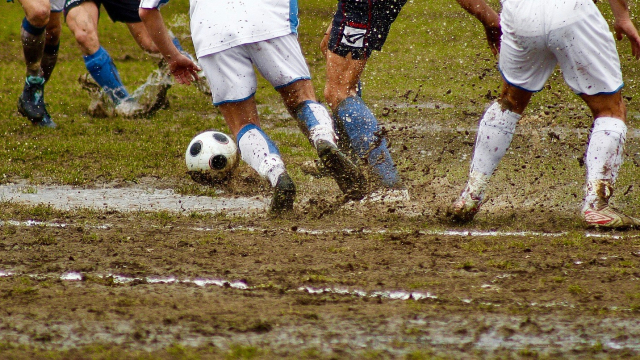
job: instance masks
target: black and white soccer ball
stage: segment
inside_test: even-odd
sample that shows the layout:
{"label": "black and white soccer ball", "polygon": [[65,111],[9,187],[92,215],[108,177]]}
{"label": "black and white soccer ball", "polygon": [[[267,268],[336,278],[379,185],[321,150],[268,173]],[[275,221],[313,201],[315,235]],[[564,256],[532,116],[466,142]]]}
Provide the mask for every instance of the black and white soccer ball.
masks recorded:
{"label": "black and white soccer ball", "polygon": [[185,158],[188,171],[192,178],[200,183],[196,178],[207,178],[210,180],[218,180],[227,178],[237,166],[239,161],[239,152],[234,140],[229,136],[221,132],[211,130],[207,130],[199,134],[192,139],[186,151]]}

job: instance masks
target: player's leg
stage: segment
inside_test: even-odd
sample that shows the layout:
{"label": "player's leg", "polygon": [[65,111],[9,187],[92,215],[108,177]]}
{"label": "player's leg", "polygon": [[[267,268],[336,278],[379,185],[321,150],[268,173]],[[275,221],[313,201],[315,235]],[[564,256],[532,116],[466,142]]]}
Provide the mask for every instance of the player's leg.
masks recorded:
{"label": "player's leg", "polygon": [[370,2],[339,1],[338,8],[334,16],[327,44],[327,78],[324,92],[325,98],[333,113],[340,135],[347,138],[353,152],[369,166],[380,184],[386,187],[394,187],[399,181],[398,174],[388,149],[386,139],[379,133],[380,129],[376,118],[357,93],[358,83],[368,58],[373,50],[380,50],[385,40],[390,27],[405,1],[386,1]]}
{"label": "player's leg", "polygon": [[209,82],[212,93],[213,102],[222,113],[229,128],[235,137],[242,159],[254,169],[262,177],[267,179],[274,189],[270,210],[273,214],[278,214],[292,210],[295,197],[295,185],[288,174],[277,146],[261,128],[254,96],[257,86],[256,76],[249,56],[245,51],[246,45],[233,48],[201,58],[200,64]]}
{"label": "player's leg", "polygon": [[57,62],[60,43],[60,39],[62,24],[62,11],[53,12],[53,10],[50,15],[49,22],[46,28],[46,33],[45,42],[42,59],[41,60],[41,68],[45,81],[49,81],[49,80]]}
{"label": "player's leg", "polygon": [[45,79],[42,74],[41,65],[45,43],[46,29],[50,16],[50,4],[48,0],[22,0],[21,4],[25,12],[25,17],[22,22],[21,31],[21,40],[26,66],[26,76],[24,88],[18,102],[18,109],[21,114],[26,117],[35,124],[40,123],[45,116],[46,112],[44,100],[44,87]]}
{"label": "player's leg", "polygon": [[159,50],[149,35],[146,28],[142,22],[136,22],[134,23],[128,23],[126,24],[132,36],[141,49],[151,54],[158,54]]}
{"label": "player's leg", "polygon": [[[593,114],[594,122],[585,157],[585,165],[587,172],[585,191],[585,200],[582,213],[588,225],[612,228],[619,228],[640,226],[640,219],[634,219],[609,206],[609,202],[622,161],[627,128],[626,123],[626,111],[621,92],[623,83],[618,54],[614,41],[606,21],[593,3],[585,2],[578,10],[586,13],[584,20],[558,29],[550,33],[551,47],[556,54],[566,82],[587,103]],[[589,66],[576,66],[576,64],[589,64]]]}
{"label": "player's leg", "polygon": [[304,79],[279,88],[278,89],[290,113],[294,115],[303,131],[308,137],[310,142],[315,148],[324,167],[335,180],[341,190],[348,199],[361,199],[365,194],[365,180],[358,168],[338,147],[336,143],[337,138],[333,125],[333,120],[324,106],[316,101],[314,90],[311,81]]}
{"label": "player's leg", "polygon": [[609,206],[609,200],[613,193],[615,182],[621,165],[623,161],[624,146],[626,139],[627,126],[625,122],[626,116],[626,110],[620,91],[613,94],[589,95],[580,95],[593,112],[594,122],[585,157],[585,164],[587,172],[583,210],[583,214],[588,225],[612,228],[640,227],[640,219],[628,216]]}
{"label": "player's leg", "polygon": [[121,80],[117,69],[112,59],[107,51],[100,45],[97,28],[99,16],[99,8],[93,1],[75,2],[68,2],[65,6],[66,21],[69,28],[73,34],[83,54],[85,65],[87,69],[93,78],[108,95],[116,105],[122,104],[129,98],[129,94]]}
{"label": "player's leg", "polygon": [[333,122],[326,108],[316,100],[309,70],[299,45],[296,35],[292,34],[249,45],[245,47],[250,54],[252,62],[260,72],[274,87],[280,94],[290,114],[297,120],[300,127],[316,150],[324,167],[337,182],[341,190],[351,199],[358,199],[364,197],[363,186],[363,178],[356,165],[343,153],[339,150],[336,142],[337,138],[333,126]]}
{"label": "player's leg", "polygon": [[503,88],[500,100],[492,104],[485,112],[480,120],[470,169],[469,178],[465,187],[459,198],[454,202],[449,210],[450,214],[455,221],[464,222],[470,221],[478,211],[484,200],[486,189],[490,178],[510,146],[517,123],[529,102],[533,93],[529,91],[515,87],[504,81]]}

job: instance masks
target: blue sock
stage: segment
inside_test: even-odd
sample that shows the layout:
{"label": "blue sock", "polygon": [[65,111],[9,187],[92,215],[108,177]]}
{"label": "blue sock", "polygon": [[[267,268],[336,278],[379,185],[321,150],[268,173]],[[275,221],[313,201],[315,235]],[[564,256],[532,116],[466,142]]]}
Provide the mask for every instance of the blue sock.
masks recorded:
{"label": "blue sock", "polygon": [[95,80],[104,90],[117,105],[129,96],[129,95],[121,80],[118,72],[108,52],[102,47],[95,53],[84,57],[85,66]]}
{"label": "blue sock", "polygon": [[307,100],[297,107],[296,116],[306,127],[309,130],[318,125],[321,125],[317,118],[312,109],[309,105],[314,104],[322,105],[317,102],[311,100]]}
{"label": "blue sock", "polygon": [[374,145],[378,140],[375,131],[379,130],[377,121],[375,117],[364,103],[360,97],[349,97],[342,101],[339,105],[336,112],[336,120],[341,122],[342,127],[349,139],[352,148],[360,158],[364,158],[369,153],[367,159],[369,164],[383,185],[390,187],[394,186],[398,181],[398,174],[388,149],[386,139],[382,139],[379,146],[369,152],[370,147]]}
{"label": "blue sock", "polygon": [[46,29],[46,26],[41,27],[37,27],[33,25],[28,21],[26,17],[25,17],[22,22],[22,27],[25,31],[34,36],[38,36],[42,34]]}

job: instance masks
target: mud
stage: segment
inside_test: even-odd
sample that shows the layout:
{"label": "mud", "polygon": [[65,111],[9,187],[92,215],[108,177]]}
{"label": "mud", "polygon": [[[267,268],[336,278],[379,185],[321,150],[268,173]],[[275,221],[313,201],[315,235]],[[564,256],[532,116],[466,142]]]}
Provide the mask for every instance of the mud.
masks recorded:
{"label": "mud", "polygon": [[[582,159],[589,131],[589,117],[583,113],[560,125],[551,117],[525,116],[506,157],[491,182],[487,202],[473,222],[464,226],[448,223],[443,211],[461,190],[468,171],[478,114],[453,111],[445,121],[438,108],[391,107],[387,117],[380,113],[409,198],[344,203],[336,185],[329,180],[293,172],[299,192],[293,215],[275,220],[262,212],[270,192],[256,177],[243,176],[211,189],[212,197],[179,195],[170,190],[176,184],[160,179],[143,186],[97,186],[82,189],[23,183],[4,184],[0,237],[0,356],[26,358],[52,352],[59,354],[135,357],[138,351],[168,358],[177,350],[207,358],[262,356],[266,358],[385,358],[437,356],[455,358],[548,356],[570,358],[640,356],[640,230],[609,232],[585,229],[579,215],[584,175]],[[637,131],[628,133],[625,162],[613,203],[630,214],[640,214],[637,179],[640,163]]]}

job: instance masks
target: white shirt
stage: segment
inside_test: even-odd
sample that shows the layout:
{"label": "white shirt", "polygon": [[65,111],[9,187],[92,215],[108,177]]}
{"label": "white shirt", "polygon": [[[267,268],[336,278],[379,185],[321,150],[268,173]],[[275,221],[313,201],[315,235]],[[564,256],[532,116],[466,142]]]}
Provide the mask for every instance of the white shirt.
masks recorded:
{"label": "white shirt", "polygon": [[[198,58],[222,51],[238,45],[263,41],[297,32],[298,20],[298,7],[297,0],[190,0],[190,24],[192,38],[196,52]],[[140,7],[145,8],[157,8],[165,0],[142,0]]]}

